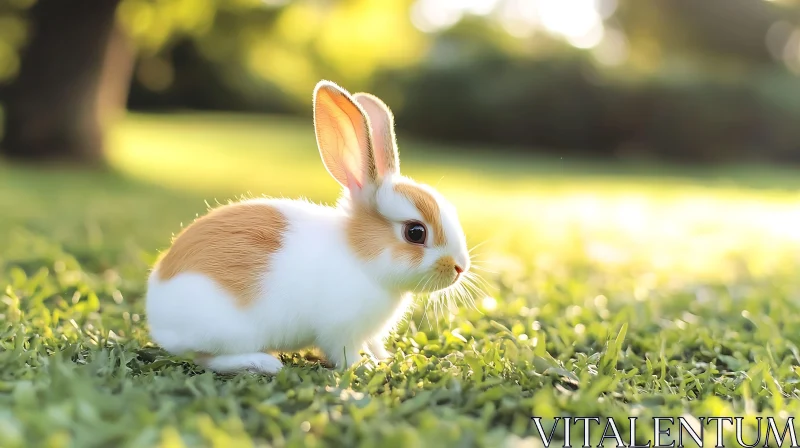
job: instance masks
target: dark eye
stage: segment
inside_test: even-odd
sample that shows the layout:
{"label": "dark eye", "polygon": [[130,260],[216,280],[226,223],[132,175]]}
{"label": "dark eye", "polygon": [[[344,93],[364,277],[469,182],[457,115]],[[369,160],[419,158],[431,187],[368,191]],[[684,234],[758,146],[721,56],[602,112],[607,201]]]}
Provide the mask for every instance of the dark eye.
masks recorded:
{"label": "dark eye", "polygon": [[424,244],[426,240],[427,231],[424,225],[418,222],[414,221],[405,224],[403,233],[406,240],[413,244]]}

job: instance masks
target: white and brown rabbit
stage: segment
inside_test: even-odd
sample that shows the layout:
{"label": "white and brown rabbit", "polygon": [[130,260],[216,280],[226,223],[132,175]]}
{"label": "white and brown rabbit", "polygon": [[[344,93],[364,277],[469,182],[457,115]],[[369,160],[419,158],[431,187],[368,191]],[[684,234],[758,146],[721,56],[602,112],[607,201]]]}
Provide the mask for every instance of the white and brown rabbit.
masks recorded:
{"label": "white and brown rabbit", "polygon": [[381,100],[367,93],[351,94],[330,81],[319,81],[313,93],[314,124],[319,151],[326,169],[344,189],[335,209],[301,200],[275,199],[249,199],[214,208],[185,228],[157,262],[150,275],[146,297],[147,319],[153,341],[175,355],[195,353],[203,367],[219,372],[251,371],[275,374],[283,364],[268,352],[317,347],[339,368],[346,369],[360,361],[360,349],[380,360],[388,357],[384,339],[409,310],[413,292],[431,292],[453,287],[470,267],[469,252],[455,208],[435,190],[400,175],[392,112]]}

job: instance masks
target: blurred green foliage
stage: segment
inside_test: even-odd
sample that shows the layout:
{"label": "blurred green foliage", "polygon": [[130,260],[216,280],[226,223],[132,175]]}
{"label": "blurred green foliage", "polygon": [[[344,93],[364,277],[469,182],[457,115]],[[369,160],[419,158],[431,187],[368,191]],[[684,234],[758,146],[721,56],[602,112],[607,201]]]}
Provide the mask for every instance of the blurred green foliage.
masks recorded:
{"label": "blurred green foliage", "polygon": [[409,67],[421,58],[426,45],[426,36],[414,29],[407,16],[412,0],[388,0],[378,2],[367,0],[330,1],[308,0],[275,3],[259,0],[241,0],[230,2],[220,2],[212,0],[169,0],[158,2],[146,0],[123,0],[119,13],[120,20],[143,50],[136,77],[145,89],[160,92],[182,81],[175,78],[176,62],[171,59],[171,50],[190,41],[197,58],[192,65],[181,67],[187,77],[198,65],[213,64],[223,84],[232,85],[244,97],[257,90],[273,93],[277,90],[293,104],[304,107],[311,87],[326,74],[344,84],[367,84],[378,68]]}
{"label": "blurred green foliage", "polygon": [[436,140],[462,143],[491,142],[514,145],[525,152],[534,149],[561,155],[651,159],[687,162],[732,162],[745,160],[800,163],[800,129],[796,125],[800,117],[800,83],[792,74],[771,72],[755,74],[745,79],[722,79],[712,74],[698,73],[688,77],[648,75],[629,81],[607,76],[581,57],[561,57],[538,61],[522,61],[488,53],[479,58],[476,67],[455,66],[446,68],[426,67],[413,72],[396,72],[381,81],[405,92],[396,118],[404,130]]}
{"label": "blurred green foliage", "polygon": [[[800,161],[800,133],[794,125],[800,118],[800,3],[796,0],[653,0],[473,0],[469,1],[397,0],[121,0],[117,17],[139,48],[128,105],[133,110],[209,109],[310,114],[310,91],[320,78],[332,79],[351,90],[369,90],[384,98],[397,113],[398,128],[429,138],[462,143],[503,143],[528,151],[580,152],[598,156],[635,157],[714,162],[749,159],[788,162]],[[18,53],[25,40],[24,10],[35,0],[8,0],[0,9],[0,81],[12,79],[18,67]]]}

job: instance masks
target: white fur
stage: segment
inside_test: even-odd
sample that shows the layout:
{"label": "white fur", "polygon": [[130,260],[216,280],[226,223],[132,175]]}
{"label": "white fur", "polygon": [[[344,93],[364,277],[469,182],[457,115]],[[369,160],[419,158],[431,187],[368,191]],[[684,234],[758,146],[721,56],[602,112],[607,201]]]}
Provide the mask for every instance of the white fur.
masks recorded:
{"label": "white fur", "polygon": [[[360,360],[359,349],[381,358],[387,357],[382,341],[411,305],[412,296],[406,292],[388,287],[369,273],[370,269],[382,270],[380,260],[375,265],[358,261],[352,253],[345,239],[345,211],[327,207],[301,201],[259,199],[279,208],[290,223],[282,248],[272,259],[270,271],[264,276],[262,296],[247,308],[235,307],[235,299],[204,275],[186,272],[162,283],[155,270],[150,277],[146,300],[148,321],[153,340],[172,353],[205,352],[217,354],[248,355],[256,359],[265,359],[262,351],[290,351],[312,346],[319,346],[337,366],[348,367]],[[266,372],[278,371],[275,364],[264,361],[254,368]],[[232,370],[229,361],[208,366],[220,371]],[[238,368],[246,368],[252,361],[244,358]],[[391,269],[391,261],[385,268]]]}

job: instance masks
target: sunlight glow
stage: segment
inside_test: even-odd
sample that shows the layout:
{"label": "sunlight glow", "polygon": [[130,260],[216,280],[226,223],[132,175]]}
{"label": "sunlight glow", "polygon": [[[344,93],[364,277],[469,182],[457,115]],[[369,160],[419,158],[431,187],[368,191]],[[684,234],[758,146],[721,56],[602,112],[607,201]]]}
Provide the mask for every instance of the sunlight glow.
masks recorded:
{"label": "sunlight glow", "polygon": [[593,48],[592,53],[593,57],[601,64],[609,66],[616,66],[622,64],[628,59],[629,53],[629,46],[625,34],[618,30],[607,28],[604,34],[604,38],[597,46]]}
{"label": "sunlight glow", "polygon": [[591,48],[599,44],[603,37],[604,30],[602,19],[596,8],[596,2],[592,0],[538,0],[539,12],[542,25],[550,31],[565,37],[569,43],[578,48]]}
{"label": "sunlight glow", "polygon": [[498,0],[463,0],[458,2],[461,6],[467,13],[476,15],[483,16],[490,14],[497,6]]}
{"label": "sunlight glow", "polygon": [[[411,9],[411,19],[415,26],[424,32],[437,32],[453,26],[468,14],[485,16],[493,13],[503,28],[511,35],[522,38],[532,36],[538,29],[542,29],[565,40],[577,48],[589,49],[598,46],[603,40],[605,32],[603,20],[612,16],[617,7],[617,0],[416,0]],[[611,39],[599,58],[608,61],[608,65],[614,65],[624,52],[619,40],[616,36]]]}
{"label": "sunlight glow", "polygon": [[500,4],[496,14],[501,25],[510,35],[520,38],[530,37],[536,32],[536,28],[540,25],[537,5],[536,2],[528,0],[506,0]]}
{"label": "sunlight glow", "polygon": [[470,14],[482,16],[488,15],[496,8],[498,0],[418,0],[411,6],[411,20],[415,27],[424,32],[437,32],[448,28],[459,22],[465,15]]}
{"label": "sunlight glow", "polygon": [[618,4],[618,0],[595,0],[595,8],[603,20],[604,19],[608,19],[613,15],[617,8]]}
{"label": "sunlight glow", "polygon": [[481,304],[483,308],[490,311],[496,309],[497,305],[497,303],[496,299],[490,296],[485,296],[482,301]]}
{"label": "sunlight glow", "polygon": [[457,1],[451,0],[419,0],[411,6],[411,20],[415,27],[424,32],[437,32],[448,28],[456,24],[462,18],[464,11]]}
{"label": "sunlight glow", "polygon": [[[405,167],[420,182],[436,183],[446,168],[448,175],[436,188],[457,207],[461,221],[472,241],[484,241],[473,254],[477,273],[490,282],[501,271],[505,285],[531,285],[532,275],[561,276],[566,252],[582,261],[603,264],[604,269],[622,269],[628,266],[648,269],[629,289],[636,300],[649,300],[658,290],[658,278],[664,275],[677,280],[690,273],[693,279],[728,281],[745,269],[749,276],[776,269],[788,269],[800,252],[800,196],[795,192],[777,190],[768,192],[744,186],[700,185],[695,181],[664,178],[589,178],[566,173],[553,177],[505,178],[497,174],[476,175],[474,170],[407,158]],[[220,191],[253,192],[290,197],[305,196],[321,202],[334,203],[339,193],[324,171],[314,151],[301,148],[297,136],[307,132],[307,124],[274,118],[270,120],[252,118],[229,125],[207,118],[194,118],[189,122],[131,115],[111,133],[110,163],[121,172],[139,180],[178,191],[207,194],[211,198]],[[480,296],[475,288],[475,304],[485,310],[497,305],[494,292],[484,288]],[[592,299],[594,308],[608,308],[614,297]],[[274,161],[301,157],[291,171]],[[276,142],[271,151],[263,151],[264,140]],[[538,291],[521,289],[513,294],[538,295]]]}

